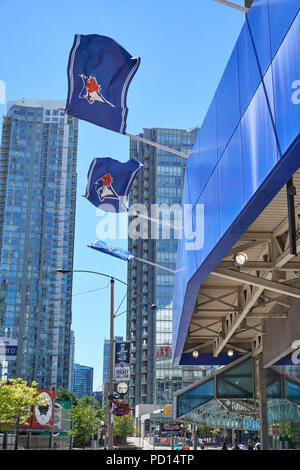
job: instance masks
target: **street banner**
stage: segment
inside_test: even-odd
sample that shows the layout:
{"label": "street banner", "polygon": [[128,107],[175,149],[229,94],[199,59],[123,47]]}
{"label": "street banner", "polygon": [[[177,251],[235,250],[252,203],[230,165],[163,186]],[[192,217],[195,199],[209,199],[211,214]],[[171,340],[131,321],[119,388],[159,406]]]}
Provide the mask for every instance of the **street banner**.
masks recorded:
{"label": "street banner", "polygon": [[119,342],[115,342],[115,348],[114,379],[121,381],[130,381],[130,341],[121,341]]}
{"label": "street banner", "polygon": [[18,341],[18,340],[12,338],[4,337],[0,337],[0,361],[7,361],[16,360],[17,355]]}

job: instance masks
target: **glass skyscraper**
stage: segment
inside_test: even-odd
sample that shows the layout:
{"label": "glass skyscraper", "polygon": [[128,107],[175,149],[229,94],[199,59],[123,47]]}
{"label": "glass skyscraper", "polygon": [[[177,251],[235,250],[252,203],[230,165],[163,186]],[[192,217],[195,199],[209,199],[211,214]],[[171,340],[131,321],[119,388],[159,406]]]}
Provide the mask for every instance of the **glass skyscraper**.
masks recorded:
{"label": "glass skyscraper", "polygon": [[92,396],[93,390],[93,368],[91,367],[82,365],[75,363],[74,366],[74,384],[73,391],[78,399],[80,399],[84,396]]}
{"label": "glass skyscraper", "polygon": [[[189,368],[172,367],[172,303],[174,275],[170,272],[133,260],[128,266],[128,282],[129,286],[127,299],[127,339],[131,339],[131,374],[129,398],[132,407],[138,404],[156,404],[171,403],[175,391],[192,382],[196,378],[205,374],[205,368],[199,368],[195,371]],[[137,176],[130,194],[129,205],[142,204],[151,216],[151,206],[155,204],[170,206],[181,203],[185,165],[185,159],[148,145],[131,139],[130,144],[130,157],[143,163],[143,169]],[[157,233],[153,239],[153,224],[143,220],[139,238],[134,239],[129,236],[129,252],[140,258],[156,263],[172,270],[176,268],[177,239],[172,228],[169,235],[164,234],[161,226]],[[141,137],[189,154],[196,136],[196,129],[190,131],[175,129],[152,128],[143,130]],[[152,303],[157,305],[156,313],[149,308]],[[176,225],[175,221],[171,219],[170,223]],[[163,221],[163,216],[159,218]]]}
{"label": "glass skyscraper", "polygon": [[67,116],[62,110],[65,106],[65,101],[22,99],[8,103],[7,115],[3,118],[0,170],[0,336],[9,336],[18,340],[18,349],[17,360],[9,362],[7,375],[11,378],[20,377],[30,382],[35,379],[41,387],[68,387],[70,347],[72,275],[61,276],[55,272],[57,268],[73,269],[73,251],[76,195],[76,175],[78,124],[77,119]]}
{"label": "glass skyscraper", "polygon": [[[109,376],[110,356],[110,339],[104,339],[103,356],[103,383],[109,383]],[[115,339],[114,337],[115,342],[122,341],[123,341],[123,336],[115,336]]]}

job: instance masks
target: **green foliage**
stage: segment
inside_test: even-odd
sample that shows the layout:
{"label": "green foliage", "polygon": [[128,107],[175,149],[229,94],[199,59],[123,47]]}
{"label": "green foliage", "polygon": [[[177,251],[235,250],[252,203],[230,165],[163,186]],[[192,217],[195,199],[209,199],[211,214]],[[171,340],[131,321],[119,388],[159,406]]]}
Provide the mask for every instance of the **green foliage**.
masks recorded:
{"label": "green foliage", "polygon": [[27,385],[27,382],[20,378],[16,379],[10,379],[8,382],[4,381],[0,381],[0,421],[2,429],[16,428],[15,450],[18,448],[18,437],[20,424],[26,424],[26,422],[31,415],[31,407],[39,405],[41,406],[46,405],[47,402],[45,398],[39,395],[36,387],[37,383],[33,381],[31,385]]}
{"label": "green foliage", "polygon": [[211,435],[215,435],[214,429],[213,427],[205,426],[198,426],[198,430],[202,438],[208,438],[213,436]]}
{"label": "green foliage", "polygon": [[37,383],[33,381],[31,385],[27,385],[27,382],[19,378],[17,379],[10,379],[8,383],[5,381],[0,381],[0,422],[5,423],[4,427],[9,428],[19,426],[19,424],[27,421],[31,414],[30,410],[31,406],[42,405],[46,404],[45,398],[38,396]]}
{"label": "green foliage", "polygon": [[95,399],[88,397],[83,397],[78,403],[77,405],[72,407],[71,413],[73,421],[73,430],[69,432],[73,436],[75,445],[79,445],[84,447],[90,444],[91,440],[97,432],[97,430],[100,425],[101,420],[99,411],[100,409],[98,403]]}
{"label": "green foliage", "polygon": [[78,403],[78,400],[76,396],[73,392],[68,390],[69,389],[58,388],[55,393],[55,399],[59,401],[70,401],[75,407]]}
{"label": "green foliage", "polygon": [[135,430],[134,424],[131,418],[126,418],[122,416],[114,416],[113,427],[114,436],[117,437],[126,437],[133,434]]}
{"label": "green foliage", "polygon": [[281,422],[279,426],[280,431],[280,435],[283,440],[286,440],[290,442],[290,444],[294,445],[300,442],[300,425],[299,423],[287,422]]}

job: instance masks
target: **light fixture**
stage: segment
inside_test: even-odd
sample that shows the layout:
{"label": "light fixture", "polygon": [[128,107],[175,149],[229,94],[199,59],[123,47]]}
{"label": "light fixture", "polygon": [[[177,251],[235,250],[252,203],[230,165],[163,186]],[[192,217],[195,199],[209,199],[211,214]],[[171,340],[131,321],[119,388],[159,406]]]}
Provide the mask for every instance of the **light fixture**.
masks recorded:
{"label": "light fixture", "polygon": [[234,351],[231,349],[229,349],[227,353],[228,356],[232,357],[234,355]]}
{"label": "light fixture", "polygon": [[248,260],[248,257],[246,253],[242,252],[238,252],[234,257],[234,262],[236,266],[241,266],[245,264]]}
{"label": "light fixture", "polygon": [[192,355],[194,358],[198,358],[199,354],[200,353],[196,350],[194,351],[193,351]]}
{"label": "light fixture", "polygon": [[127,393],[128,389],[128,385],[125,382],[121,382],[117,384],[117,391],[120,395],[124,395]]}

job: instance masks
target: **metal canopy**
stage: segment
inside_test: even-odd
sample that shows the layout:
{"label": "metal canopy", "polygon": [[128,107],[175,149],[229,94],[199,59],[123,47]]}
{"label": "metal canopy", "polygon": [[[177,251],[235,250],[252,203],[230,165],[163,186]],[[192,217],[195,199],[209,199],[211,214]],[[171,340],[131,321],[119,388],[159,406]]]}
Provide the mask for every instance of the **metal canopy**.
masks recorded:
{"label": "metal canopy", "polygon": [[[299,75],[300,65],[297,48],[300,36],[300,6],[298,0],[291,0],[287,9],[285,0],[254,1],[198,134],[186,165],[182,204],[189,209],[187,216],[191,226],[198,227],[197,243],[191,245],[188,233],[178,240],[177,259],[173,300],[173,365],[196,365],[190,353],[196,349],[202,354],[209,354],[216,360],[230,348],[237,353],[244,353],[251,350],[260,353],[264,331],[263,321],[275,312],[273,306],[280,305],[286,308],[279,313],[292,316],[293,306],[299,294],[296,275],[300,265],[295,252],[299,252],[300,239],[297,226],[299,216],[300,118],[300,104],[291,91],[296,87],[295,78]],[[239,269],[233,264],[233,255],[240,250],[246,251],[248,258],[246,265]],[[199,229],[197,211],[199,205],[203,207],[204,219]],[[293,202],[296,210],[296,232],[293,228]],[[290,214],[290,231],[287,223]],[[271,326],[267,322],[266,332]],[[218,364],[224,364],[222,357]]]}
{"label": "metal canopy", "polygon": [[[289,237],[289,226],[287,212],[286,187],[282,189],[207,278],[200,287],[185,343],[184,353],[190,353],[196,350],[202,353],[212,352],[216,356],[231,349],[235,352],[243,354],[252,351],[257,354],[261,351],[264,332],[264,319],[288,318],[290,297],[300,298],[300,289],[294,285],[299,280],[300,268],[300,257],[290,254]],[[297,189],[295,200],[296,228],[298,233],[300,227],[299,223],[300,211],[300,170],[294,176],[294,183]],[[239,252],[246,252],[248,259],[244,266],[236,267],[234,261],[234,256]],[[279,304],[285,309],[279,313],[273,313],[274,306]],[[296,240],[297,252],[300,252],[300,235]]]}
{"label": "metal canopy", "polygon": [[[209,376],[175,393],[173,407],[173,417],[178,420],[212,426],[225,426],[240,429],[259,429],[259,408],[257,396],[257,387],[254,370],[254,358],[249,354],[244,357],[225,367],[220,368]],[[268,401],[268,418],[270,423],[284,421],[300,421],[300,380],[287,374],[276,367],[270,367],[266,372],[267,393]]]}

